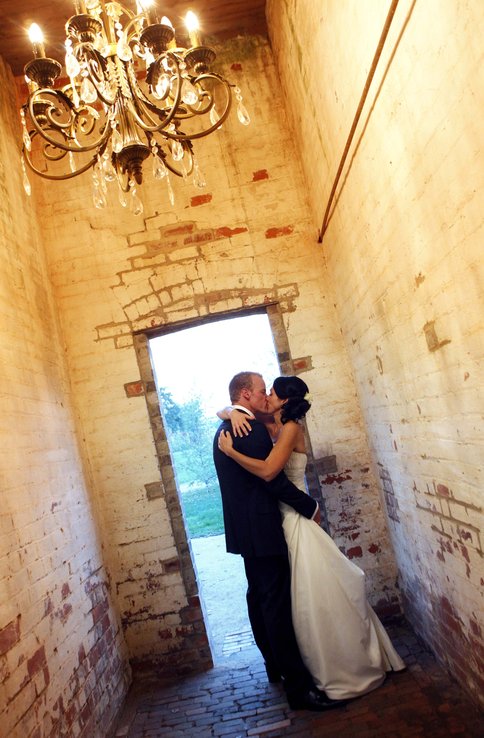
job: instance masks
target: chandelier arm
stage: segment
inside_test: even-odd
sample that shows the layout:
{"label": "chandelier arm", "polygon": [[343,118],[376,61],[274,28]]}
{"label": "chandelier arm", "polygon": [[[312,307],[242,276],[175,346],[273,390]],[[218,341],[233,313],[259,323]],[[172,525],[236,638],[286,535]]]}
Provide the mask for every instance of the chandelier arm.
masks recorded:
{"label": "chandelier arm", "polygon": [[[150,109],[155,112],[159,112],[158,108],[145,99],[140,99],[132,98],[133,105],[130,108],[138,126],[147,133],[159,133],[163,132],[164,135],[169,136],[168,132],[164,130],[171,121],[168,118],[157,124],[150,114]],[[152,125],[146,123],[141,116],[142,113],[152,121]]]}
{"label": "chandelier arm", "polygon": [[30,159],[30,152],[27,151],[25,146],[23,146],[22,151],[24,159],[31,170],[45,179],[59,181],[73,178],[89,170],[97,161],[97,154],[84,165],[75,171],[67,174],[57,175],[49,174],[37,168]]}
{"label": "chandelier arm", "polygon": [[134,89],[130,79],[130,87],[132,94],[132,98],[136,103],[132,110],[137,123],[145,132],[163,132],[164,136],[173,140],[185,141],[206,136],[219,128],[227,118],[231,110],[232,100],[230,89],[233,85],[216,73],[205,73],[193,79],[193,85],[205,79],[216,80],[225,90],[226,97],[224,109],[216,123],[198,133],[188,134],[167,130],[173,119],[185,120],[206,114],[214,104],[213,97],[208,91],[204,91],[209,98],[208,104],[200,110],[186,103],[186,108],[191,112],[186,114],[180,114],[177,110],[181,97],[183,78],[179,74],[179,80],[177,96],[167,117],[159,124],[148,125],[138,113],[138,107],[153,120],[148,111],[156,112],[161,110],[146,97],[138,85]]}
{"label": "chandelier arm", "polygon": [[124,30],[124,34],[126,38],[128,43],[134,39],[135,41],[139,40],[135,37],[139,36],[139,30],[134,30],[130,37],[129,33],[131,26],[134,26],[137,21],[141,21],[145,20],[144,13],[134,14],[126,8],[126,12],[130,20]]}
{"label": "chandelier arm", "polygon": [[[210,79],[215,79],[224,87],[226,94],[226,101],[224,110],[220,115],[216,123],[200,132],[191,134],[175,134],[169,137],[181,140],[185,138],[194,139],[201,138],[211,133],[220,128],[229,115],[232,104],[232,97],[230,91],[232,86],[229,82],[219,75],[214,73],[206,73],[196,78],[194,83],[205,78]],[[193,111],[191,115],[180,116],[181,119],[194,117],[196,115],[202,115],[209,111],[214,104],[213,97],[210,93],[206,93],[211,97],[211,102],[206,108],[201,111],[195,109],[191,106],[187,105],[188,108]],[[166,135],[169,135],[167,131]]]}
{"label": "chandelier arm", "polygon": [[[74,110],[74,106],[66,94],[59,90],[45,88],[36,91],[29,99],[28,106],[31,121],[37,133],[46,141],[56,148],[60,148],[66,151],[72,151],[73,153],[88,152],[102,145],[106,141],[110,134],[110,130],[108,126],[103,134],[95,141],[88,146],[80,146],[76,144],[74,147],[64,144],[48,135],[46,129],[42,127],[38,121],[34,108],[35,102],[40,103],[42,100],[35,100],[36,96],[47,93],[55,98],[59,98],[66,106],[67,110],[71,116]],[[78,114],[75,114],[68,124],[60,123],[53,118],[52,114],[49,109],[47,117],[53,128],[56,129],[66,137],[65,129],[73,127]],[[49,106],[53,107],[54,103],[50,101]]]}

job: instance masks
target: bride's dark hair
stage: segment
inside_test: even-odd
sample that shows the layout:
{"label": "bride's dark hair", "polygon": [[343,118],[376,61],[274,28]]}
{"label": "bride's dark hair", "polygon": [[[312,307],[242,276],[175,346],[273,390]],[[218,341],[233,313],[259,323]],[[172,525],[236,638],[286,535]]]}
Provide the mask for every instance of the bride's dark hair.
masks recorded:
{"label": "bride's dark hair", "polygon": [[310,402],[305,397],[308,393],[308,387],[304,381],[296,376],[282,376],[275,379],[273,383],[273,388],[278,398],[287,401],[281,408],[281,421],[283,424],[290,420],[296,421],[300,419],[304,418],[311,406]]}

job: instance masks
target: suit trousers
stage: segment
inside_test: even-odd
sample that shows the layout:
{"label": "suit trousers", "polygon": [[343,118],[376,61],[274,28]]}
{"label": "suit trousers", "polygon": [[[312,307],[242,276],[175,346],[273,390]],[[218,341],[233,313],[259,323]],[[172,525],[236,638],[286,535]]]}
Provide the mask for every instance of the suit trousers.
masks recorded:
{"label": "suit trousers", "polygon": [[248,613],[255,641],[269,669],[279,672],[284,679],[284,686],[287,694],[292,697],[304,694],[315,685],[313,680],[302,660],[297,643],[292,621],[290,586],[290,570],[287,554],[261,557],[243,557],[248,584],[247,597]]}

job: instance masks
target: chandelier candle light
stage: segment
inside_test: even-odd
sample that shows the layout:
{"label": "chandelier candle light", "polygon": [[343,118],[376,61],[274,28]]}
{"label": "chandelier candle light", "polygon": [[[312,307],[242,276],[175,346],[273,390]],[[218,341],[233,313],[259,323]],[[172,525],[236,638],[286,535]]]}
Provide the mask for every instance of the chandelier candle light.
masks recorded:
{"label": "chandelier candle light", "polygon": [[25,164],[36,174],[51,180],[64,180],[81,174],[92,168],[94,205],[99,208],[107,207],[107,183],[116,185],[120,203],[138,215],[144,210],[136,189],[142,182],[144,162],[150,161],[153,177],[158,180],[165,178],[171,205],[175,202],[169,174],[191,179],[196,187],[204,187],[205,181],[194,156],[192,140],[207,136],[220,128],[230,112],[233,92],[237,101],[237,114],[241,123],[248,126],[250,118],[243,104],[240,89],[209,68],[217,56],[213,50],[203,44],[196,15],[189,10],[185,19],[190,47],[178,46],[173,26],[166,16],[160,18],[154,0],[137,0],[133,11],[119,3],[100,0],[74,1],[75,14],[66,23],[65,85],[54,88],[63,69],[59,62],[46,56],[42,31],[33,23],[29,31],[34,57],[24,68],[30,96],[20,111],[23,132],[22,165],[24,186],[28,195],[31,189]]}

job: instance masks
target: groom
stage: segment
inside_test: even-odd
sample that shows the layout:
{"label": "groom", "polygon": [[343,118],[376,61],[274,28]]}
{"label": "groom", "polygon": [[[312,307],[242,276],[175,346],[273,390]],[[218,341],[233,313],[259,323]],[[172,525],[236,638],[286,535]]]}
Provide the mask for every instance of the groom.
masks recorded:
{"label": "groom", "polygon": [[[224,421],[215,434],[213,452],[222,498],[227,552],[242,555],[248,582],[247,599],[249,616],[256,643],[264,658],[269,681],[276,681],[282,677],[291,709],[306,709],[320,711],[341,705],[342,701],[333,701],[316,688],[310,674],[302,662],[295,636],[291,617],[290,574],[288,555],[278,503],[285,502],[305,517],[319,522],[319,509],[316,502],[290,482],[282,471],[272,482],[266,482],[251,474],[218,449],[218,436],[222,430],[231,430],[230,421]],[[272,448],[272,442],[265,426],[255,419],[254,413],[267,413],[267,400],[265,383],[261,375],[254,372],[243,372],[234,376],[229,385],[231,404],[249,416],[252,429],[248,435],[233,438],[234,447],[243,454],[265,460]]]}

